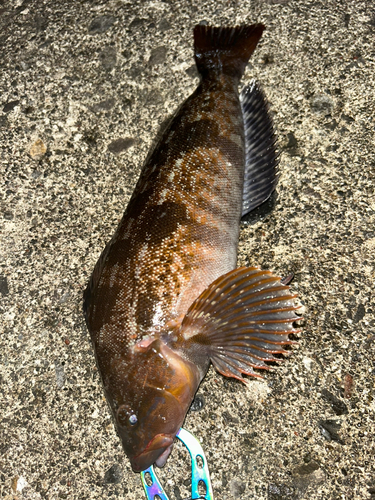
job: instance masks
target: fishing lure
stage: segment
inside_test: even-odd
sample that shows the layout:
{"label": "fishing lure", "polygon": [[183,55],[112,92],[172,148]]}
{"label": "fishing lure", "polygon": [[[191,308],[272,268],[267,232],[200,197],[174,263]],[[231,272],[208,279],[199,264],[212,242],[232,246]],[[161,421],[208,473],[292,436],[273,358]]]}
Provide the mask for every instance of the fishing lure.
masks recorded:
{"label": "fishing lure", "polygon": [[[187,448],[190,454],[192,475],[191,480],[191,500],[199,499],[214,500],[212,487],[206,458],[202,448],[198,440],[189,432],[181,428],[175,436],[182,441]],[[141,473],[141,477],[146,496],[148,500],[155,500],[159,497],[162,500],[169,500],[154,470],[152,465],[146,470]],[[201,494],[200,489],[206,490]]]}

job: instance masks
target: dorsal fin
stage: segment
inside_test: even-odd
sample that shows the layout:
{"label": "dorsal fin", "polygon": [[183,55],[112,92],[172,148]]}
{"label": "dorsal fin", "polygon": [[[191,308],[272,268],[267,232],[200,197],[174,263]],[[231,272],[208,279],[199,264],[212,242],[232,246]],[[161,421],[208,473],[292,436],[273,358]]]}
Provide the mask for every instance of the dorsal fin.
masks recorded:
{"label": "dorsal fin", "polygon": [[250,212],[268,199],[274,190],[277,184],[279,175],[278,170],[279,156],[276,150],[276,137],[266,98],[257,81],[252,81],[250,85],[246,86],[241,93],[241,103],[244,121],[246,157],[243,196],[242,217]]}

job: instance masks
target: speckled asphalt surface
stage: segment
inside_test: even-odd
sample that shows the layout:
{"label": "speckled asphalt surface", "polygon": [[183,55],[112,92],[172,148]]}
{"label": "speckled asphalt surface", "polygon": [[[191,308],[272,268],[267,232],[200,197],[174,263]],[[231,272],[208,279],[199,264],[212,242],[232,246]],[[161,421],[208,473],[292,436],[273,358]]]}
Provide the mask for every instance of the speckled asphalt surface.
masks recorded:
{"label": "speckled asphalt surface", "polygon": [[[5,499],[143,499],[140,477],[132,472],[119,443],[105,402],[81,310],[83,289],[105,242],[110,238],[128,201],[143,161],[160,125],[194,89],[198,79],[193,65],[192,28],[198,22],[228,25],[261,21],[268,27],[242,81],[259,78],[268,97],[280,139],[281,177],[273,209],[260,212],[241,228],[239,264],[257,264],[283,275],[295,272],[293,286],[305,307],[305,330],[291,356],[261,381],[253,380],[248,387],[210,371],[200,389],[199,397],[184,426],[200,438],[208,457],[216,499],[375,499],[374,388],[375,370],[373,286],[375,237],[374,66],[375,7],[372,1],[275,0],[261,1],[79,1],[14,0],[0,2],[0,134],[1,206],[0,467],[0,495]],[[189,494],[186,453],[178,445],[161,475],[171,499],[184,500]]]}

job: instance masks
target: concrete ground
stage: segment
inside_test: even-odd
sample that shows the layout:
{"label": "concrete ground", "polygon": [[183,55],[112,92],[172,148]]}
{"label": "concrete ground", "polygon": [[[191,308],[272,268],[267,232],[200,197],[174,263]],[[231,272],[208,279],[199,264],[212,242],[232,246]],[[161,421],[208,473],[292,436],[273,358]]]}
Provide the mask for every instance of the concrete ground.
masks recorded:
{"label": "concrete ground", "polygon": [[[374,389],[375,371],[375,309],[373,305],[375,235],[374,142],[375,4],[370,0],[210,0],[206,1],[46,0],[6,0],[0,3],[0,110],[1,234],[0,306],[2,314],[0,344],[0,496],[5,499],[140,499],[144,498],[139,475],[133,473],[122,449],[105,402],[82,312],[82,293],[100,252],[112,234],[126,206],[148,150],[162,121],[193,91],[198,81],[193,61],[192,28],[199,21],[221,26],[261,21],[268,27],[242,82],[259,79],[269,99],[282,150],[277,200],[242,225],[239,264],[257,264],[283,275],[295,272],[293,287],[304,305],[305,327],[298,346],[278,368],[246,386],[220,376],[211,368],[199,391],[199,397],[184,426],[200,438],[208,459],[216,500],[249,499],[375,499]],[[183,500],[189,496],[186,452],[178,445],[161,475],[171,499]]]}

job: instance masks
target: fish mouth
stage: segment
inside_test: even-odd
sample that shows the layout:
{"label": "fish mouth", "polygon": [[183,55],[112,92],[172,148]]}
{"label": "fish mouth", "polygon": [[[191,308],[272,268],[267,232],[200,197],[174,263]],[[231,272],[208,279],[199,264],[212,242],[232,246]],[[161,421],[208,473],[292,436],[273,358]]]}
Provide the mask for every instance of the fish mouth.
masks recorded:
{"label": "fish mouth", "polygon": [[131,459],[132,469],[136,472],[141,472],[148,468],[155,463],[158,467],[162,467],[166,464],[167,459],[173,448],[174,435],[170,434],[158,434],[152,439],[144,450],[139,454]]}

